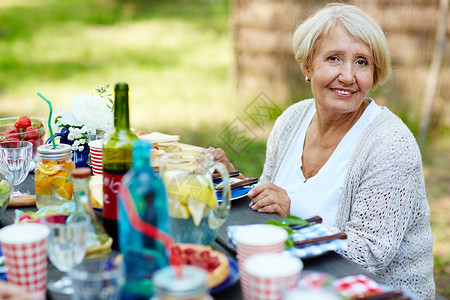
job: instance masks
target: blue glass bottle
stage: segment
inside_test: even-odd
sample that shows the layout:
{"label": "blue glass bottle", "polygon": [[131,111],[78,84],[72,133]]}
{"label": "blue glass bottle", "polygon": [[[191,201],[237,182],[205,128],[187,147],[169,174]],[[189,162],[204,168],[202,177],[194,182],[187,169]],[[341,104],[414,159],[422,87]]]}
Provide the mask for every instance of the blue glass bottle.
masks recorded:
{"label": "blue glass bottle", "polygon": [[[120,251],[123,255],[126,272],[126,283],[124,287],[122,299],[148,299],[154,295],[153,289],[152,280],[154,272],[168,265],[168,255],[163,245],[160,241],[150,238],[131,226],[130,219],[125,208],[123,196],[119,194],[119,230],[120,238],[119,243]],[[122,184],[127,187],[130,195],[140,219],[150,224],[169,234],[169,219],[166,201],[166,190],[160,178],[155,175],[150,163],[150,153],[151,147],[150,143],[136,139],[133,143],[132,158],[132,167],[126,174],[123,179]]]}

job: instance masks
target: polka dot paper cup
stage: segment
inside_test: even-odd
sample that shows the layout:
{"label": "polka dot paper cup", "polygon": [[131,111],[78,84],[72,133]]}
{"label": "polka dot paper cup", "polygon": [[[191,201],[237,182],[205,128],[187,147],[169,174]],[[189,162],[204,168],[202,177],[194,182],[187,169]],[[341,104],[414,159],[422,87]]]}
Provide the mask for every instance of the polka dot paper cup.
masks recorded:
{"label": "polka dot paper cup", "polygon": [[303,264],[299,258],[287,254],[275,253],[269,253],[267,254],[261,254],[252,256],[247,259],[244,264],[247,273],[249,285],[248,298],[250,300],[282,300],[285,293],[296,288],[298,283]]}
{"label": "polka dot paper cup", "polygon": [[30,294],[32,299],[45,299],[46,295],[47,273],[47,240],[49,233],[49,229],[44,224],[30,223],[23,224],[15,224],[4,227],[0,231],[0,242],[2,247],[2,251],[5,257],[5,262],[8,269],[7,274],[8,281],[20,286],[25,287]]}
{"label": "polka dot paper cup", "polygon": [[237,244],[237,257],[241,282],[241,287],[243,296],[246,300],[250,299],[250,285],[249,277],[244,264],[247,259],[255,255],[271,253],[281,253],[285,248],[285,242],[288,238],[288,234],[286,230],[277,226],[265,224],[261,224],[257,225],[253,225],[243,226],[235,235],[234,239]]}
{"label": "polka dot paper cup", "polygon": [[93,175],[103,174],[102,155],[102,144],[103,140],[101,139],[97,139],[99,140],[94,140],[88,143],[90,150],[90,156],[92,167]]}

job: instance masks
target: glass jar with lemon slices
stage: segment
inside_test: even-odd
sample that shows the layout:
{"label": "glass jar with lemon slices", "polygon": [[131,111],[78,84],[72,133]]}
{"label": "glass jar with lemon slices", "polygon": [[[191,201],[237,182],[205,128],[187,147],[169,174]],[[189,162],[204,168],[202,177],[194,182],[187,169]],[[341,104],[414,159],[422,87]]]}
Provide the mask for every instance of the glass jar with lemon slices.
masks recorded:
{"label": "glass jar with lemon slices", "polygon": [[58,208],[63,204],[72,200],[73,186],[71,180],[71,173],[75,166],[74,162],[71,160],[72,156],[72,150],[70,145],[64,144],[57,144],[55,149],[51,144],[49,144],[38,146],[37,151],[38,162],[35,168],[35,179],[36,205],[39,209],[45,206],[50,206]]}

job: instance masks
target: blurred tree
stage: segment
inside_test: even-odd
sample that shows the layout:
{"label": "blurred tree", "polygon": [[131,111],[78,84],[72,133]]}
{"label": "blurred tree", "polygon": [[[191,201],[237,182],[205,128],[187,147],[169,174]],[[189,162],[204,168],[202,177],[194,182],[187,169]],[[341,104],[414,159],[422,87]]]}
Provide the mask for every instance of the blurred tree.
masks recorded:
{"label": "blurred tree", "polygon": [[[234,37],[235,67],[235,74],[238,99],[242,102],[249,102],[262,92],[283,107],[298,100],[311,96],[310,90],[293,55],[291,46],[292,36],[297,25],[314,11],[333,1],[321,0],[232,0],[232,25]],[[436,27],[439,16],[439,0],[379,0],[375,1],[357,0],[343,1],[344,2],[356,5],[372,15],[381,25],[386,33],[389,44],[394,57],[394,76],[381,88],[375,88],[371,93],[380,105],[387,105],[405,121],[416,134],[420,118],[420,109],[424,95],[429,92],[426,76],[433,55]],[[430,127],[450,126],[450,107],[443,104],[450,96],[450,51],[443,51],[442,66],[435,81],[436,90],[434,114],[431,118]],[[450,33],[450,23],[447,19],[444,32]],[[446,39],[445,46],[449,47],[450,40]]]}

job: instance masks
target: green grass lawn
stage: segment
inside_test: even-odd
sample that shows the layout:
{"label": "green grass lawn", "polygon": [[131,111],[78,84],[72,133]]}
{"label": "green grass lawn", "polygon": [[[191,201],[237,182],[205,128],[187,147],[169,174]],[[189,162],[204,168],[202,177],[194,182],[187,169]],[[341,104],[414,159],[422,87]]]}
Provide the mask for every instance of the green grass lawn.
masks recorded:
{"label": "green grass lawn", "polygon": [[[33,2],[8,0],[0,4],[0,66],[0,117],[27,115],[48,117],[48,105],[35,95],[38,91],[51,100],[54,108],[67,108],[74,94],[81,92],[92,93],[96,87],[108,83],[112,86],[120,80],[130,84],[130,115],[132,128],[179,134],[184,142],[207,146],[223,147],[246,173],[256,176],[261,173],[267,133],[253,135],[247,149],[238,153],[220,135],[235,118],[244,118],[241,112],[247,104],[237,102],[234,96],[232,37],[229,30],[229,2],[224,0],[211,1],[203,0],[142,1],[136,0],[124,4],[118,0],[61,0],[37,0]],[[245,163],[256,160],[260,163]]]}
{"label": "green grass lawn", "polygon": [[[36,95],[38,91],[52,101],[54,109],[68,107],[73,95],[81,92],[92,93],[97,86],[123,81],[130,84],[130,113],[132,128],[182,135],[182,141],[205,147],[212,146],[221,147],[226,151],[237,168],[248,176],[260,176],[265,156],[265,142],[271,127],[270,121],[262,128],[257,126],[242,112],[249,103],[239,103],[236,99],[233,78],[233,54],[232,35],[230,31],[230,4],[228,0],[21,0],[1,0],[0,8],[0,117],[26,115],[48,117],[48,106]],[[438,290],[449,296],[450,262],[448,238],[449,216],[445,213],[449,207],[448,171],[443,166],[448,166],[449,134],[442,134],[424,155],[425,172],[429,199],[432,211],[432,227],[435,235],[436,273],[439,277]],[[244,144],[230,138],[230,131],[238,120],[244,130]]]}
{"label": "green grass lawn", "polygon": [[239,108],[233,97],[231,36],[228,31],[228,18],[229,10],[227,1],[128,1],[126,6],[120,1],[99,0],[55,1],[36,0],[31,5],[26,1],[13,1],[3,3],[0,12],[0,93],[1,116],[24,114],[45,116],[48,110],[45,103],[38,98],[35,93],[40,92],[52,101],[54,107],[67,108],[74,94],[81,92],[91,93],[99,85],[121,81],[128,82],[130,86],[130,114],[133,127],[151,130],[169,129],[186,130],[195,130],[204,123],[219,124],[233,118]]}

